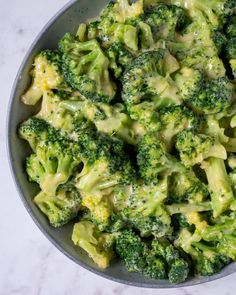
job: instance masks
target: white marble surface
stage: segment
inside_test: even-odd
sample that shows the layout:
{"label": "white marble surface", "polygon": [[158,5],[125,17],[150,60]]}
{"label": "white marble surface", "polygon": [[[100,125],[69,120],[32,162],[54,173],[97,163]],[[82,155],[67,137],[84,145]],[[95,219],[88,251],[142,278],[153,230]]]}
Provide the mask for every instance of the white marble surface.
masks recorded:
{"label": "white marble surface", "polygon": [[232,295],[236,293],[235,287],[236,274],[220,280],[199,286],[170,290],[153,290],[136,288],[123,285],[106,280],[87,271],[73,263],[57,250],[43,235],[35,225],[21,203],[12,180],[7,161],[5,142],[7,108],[11,87],[18,68],[27,49],[41,28],[67,1],[63,0],[42,0],[38,1],[26,0],[0,0],[0,201],[1,206],[0,213],[0,295],[8,295],[12,294],[23,295],[110,295],[142,295],[158,294],[163,295],[200,295]]}

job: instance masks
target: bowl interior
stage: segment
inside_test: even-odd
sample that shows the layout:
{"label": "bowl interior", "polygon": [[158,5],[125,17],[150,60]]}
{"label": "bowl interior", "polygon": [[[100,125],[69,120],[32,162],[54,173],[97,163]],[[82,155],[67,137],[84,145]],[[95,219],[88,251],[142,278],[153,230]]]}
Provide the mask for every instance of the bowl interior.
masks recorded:
{"label": "bowl interior", "polygon": [[109,1],[107,0],[81,0],[79,1],[71,1],[49,22],[39,35],[29,50],[23,62],[15,81],[10,104],[8,122],[8,142],[10,163],[15,181],[25,206],[35,222],[52,243],[71,259],[89,270],[109,279],[128,284],[138,286],[154,288],[168,288],[194,285],[223,277],[236,271],[236,263],[232,264],[222,270],[222,272],[211,277],[199,278],[195,277],[177,286],[173,286],[166,281],[159,281],[148,279],[137,274],[131,274],[127,272],[119,261],[114,261],[108,269],[104,270],[100,270],[87,256],[84,251],[79,248],[74,246],[71,240],[72,228],[73,223],[67,225],[59,229],[55,229],[51,227],[45,217],[32,202],[32,199],[38,190],[38,186],[28,182],[24,169],[24,165],[25,159],[30,151],[26,143],[21,140],[17,137],[17,128],[20,123],[36,112],[36,108],[23,105],[19,99],[30,83],[29,71],[31,67],[33,58],[41,49],[51,49],[56,48],[58,40],[67,32],[75,33],[78,27],[79,23],[83,22],[98,15],[101,10]]}

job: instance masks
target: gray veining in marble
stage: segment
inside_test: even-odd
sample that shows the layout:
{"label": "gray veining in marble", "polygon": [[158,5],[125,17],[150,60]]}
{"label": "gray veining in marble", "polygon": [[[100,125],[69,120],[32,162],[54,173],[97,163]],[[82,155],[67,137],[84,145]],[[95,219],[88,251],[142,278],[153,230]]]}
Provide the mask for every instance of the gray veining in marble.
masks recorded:
{"label": "gray veining in marble", "polygon": [[1,206],[0,213],[0,295],[126,295],[150,295],[154,294],[167,295],[207,295],[211,294],[218,295],[232,295],[236,293],[234,287],[236,278],[236,274],[220,280],[191,288],[168,290],[149,290],[126,286],[106,280],[87,271],[75,264],[58,251],[43,235],[35,225],[24,208],[18,196],[11,177],[7,161],[5,143],[5,125],[8,101],[12,84],[18,68],[27,49],[41,28],[67,1],[63,0],[43,0],[39,1],[25,0],[0,0],[0,202]]}

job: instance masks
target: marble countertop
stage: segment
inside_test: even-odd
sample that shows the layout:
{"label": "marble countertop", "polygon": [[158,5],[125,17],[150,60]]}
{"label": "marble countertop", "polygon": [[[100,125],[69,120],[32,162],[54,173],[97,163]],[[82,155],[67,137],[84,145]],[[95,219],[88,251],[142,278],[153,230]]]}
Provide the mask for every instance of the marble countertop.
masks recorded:
{"label": "marble countertop", "polygon": [[9,295],[13,294],[22,295],[114,295],[149,295],[153,294],[168,295],[195,295],[199,294],[230,295],[235,294],[234,285],[235,287],[236,274],[227,277],[204,285],[186,288],[167,290],[158,290],[144,289],[127,286],[109,281],[91,273],[72,262],[56,249],[44,236],[35,225],[26,211],[19,198],[12,179],[8,165],[5,146],[6,120],[7,107],[10,93],[14,78],[26,51],[41,28],[67,1],[63,0],[43,0],[39,1],[25,0],[0,0],[0,93],[0,178],[1,182],[0,189],[1,208],[0,219],[0,295]]}

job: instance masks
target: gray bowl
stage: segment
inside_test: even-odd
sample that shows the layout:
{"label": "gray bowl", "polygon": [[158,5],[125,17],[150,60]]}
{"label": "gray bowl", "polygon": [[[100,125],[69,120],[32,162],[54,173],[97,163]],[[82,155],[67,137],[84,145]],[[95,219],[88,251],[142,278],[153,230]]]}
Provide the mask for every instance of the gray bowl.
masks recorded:
{"label": "gray bowl", "polygon": [[61,10],[52,19],[43,29],[30,48],[18,72],[13,88],[10,101],[8,117],[8,148],[10,165],[15,182],[24,205],[36,224],[51,242],[63,253],[72,260],[92,272],[111,280],[130,285],[152,288],[168,288],[190,286],[207,282],[224,277],[236,271],[236,262],[223,269],[220,273],[210,277],[194,277],[190,278],[184,283],[177,285],[172,285],[167,281],[161,281],[148,279],[140,275],[128,273],[119,261],[114,261],[108,269],[104,270],[99,269],[87,256],[85,252],[79,248],[74,246],[71,240],[73,222],[59,229],[55,229],[51,227],[45,217],[32,202],[32,199],[38,190],[38,186],[28,182],[24,169],[24,162],[26,157],[30,152],[28,145],[17,137],[17,128],[19,124],[30,116],[36,112],[35,108],[26,106],[21,103],[20,97],[30,83],[29,71],[31,67],[33,58],[37,52],[43,49],[49,48],[55,48],[59,39],[67,32],[75,32],[79,23],[83,22],[90,18],[97,16],[101,10],[109,1],[107,0],[79,0],[81,1],[72,0]]}

